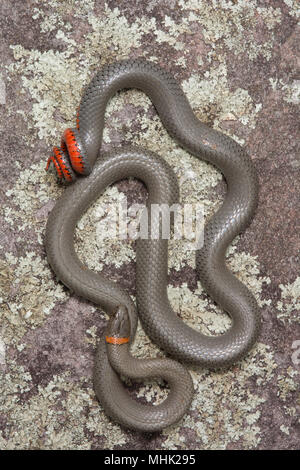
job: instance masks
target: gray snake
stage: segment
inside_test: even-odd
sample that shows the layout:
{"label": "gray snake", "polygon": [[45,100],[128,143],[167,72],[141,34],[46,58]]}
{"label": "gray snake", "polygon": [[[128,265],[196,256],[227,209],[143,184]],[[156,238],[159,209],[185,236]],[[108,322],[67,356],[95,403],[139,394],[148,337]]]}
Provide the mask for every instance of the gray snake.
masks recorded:
{"label": "gray snake", "polygon": [[[229,366],[243,357],[257,340],[260,324],[260,315],[256,301],[246,286],[239,281],[226,266],[225,255],[228,245],[251,222],[258,200],[258,179],[251,160],[241,146],[230,138],[212,129],[197,119],[179,85],[169,73],[155,64],[140,59],[119,62],[103,67],[94,77],[84,92],[77,117],[77,128],[65,131],[60,148],[55,147],[53,156],[48,160],[55,164],[59,177],[68,181],[79,180],[67,188],[49,215],[46,230],[46,249],[49,262],[57,276],[70,290],[100,306],[110,317],[106,333],[99,341],[94,368],[94,386],[96,394],[106,413],[123,426],[142,431],[156,431],[178,421],[189,408],[193,394],[193,384],[189,373],[177,360],[213,369]],[[223,174],[227,184],[227,193],[222,206],[205,225],[203,247],[196,252],[196,271],[202,285],[215,302],[230,315],[233,324],[224,334],[217,336],[206,336],[184,324],[172,309],[167,296],[168,270],[168,240],[138,239],[136,252],[136,307],[128,294],[115,283],[88,269],[81,262],[74,250],[74,233],[77,222],[90,205],[103,193],[108,186],[121,179],[131,176],[143,180],[148,190],[147,205],[177,202],[179,197],[177,182],[172,170],[163,159],[147,150],[127,147],[106,153],[100,152],[106,107],[109,100],[117,91],[126,88],[138,88],[149,96],[169,134],[185,149],[195,156],[214,164]],[[167,381],[170,388],[168,396],[161,404],[154,406],[142,404],[130,397],[119,375],[135,379],[159,377]],[[130,354],[129,347],[135,336],[138,316],[146,333],[154,342],[173,358],[137,359]]]}

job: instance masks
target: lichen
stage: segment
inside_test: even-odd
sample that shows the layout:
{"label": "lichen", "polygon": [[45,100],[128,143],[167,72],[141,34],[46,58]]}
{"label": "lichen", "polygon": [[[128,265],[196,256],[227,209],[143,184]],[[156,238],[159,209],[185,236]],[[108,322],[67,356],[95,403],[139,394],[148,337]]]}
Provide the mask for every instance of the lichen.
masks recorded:
{"label": "lichen", "polygon": [[289,8],[289,14],[297,18],[300,16],[300,12],[299,5],[297,0],[284,0],[284,2]]}
{"label": "lichen", "polygon": [[287,102],[287,103],[291,103],[295,105],[298,105],[300,101],[300,80],[294,80],[290,82],[286,82],[286,81],[282,79],[272,78],[272,76],[269,80],[273,90],[279,90],[283,95],[283,100]]}
{"label": "lichen", "polygon": [[[95,400],[93,389],[85,387],[86,380],[82,379],[76,383],[70,381],[68,374],[54,375],[51,381],[44,387],[40,386],[34,389],[30,375],[25,369],[10,361],[9,366],[10,373],[0,377],[1,386],[0,407],[6,410],[7,422],[7,433],[6,438],[0,437],[0,446],[1,450],[20,449],[74,449],[83,450],[90,449],[92,444],[90,439],[86,434],[86,428],[96,436],[100,436],[103,441],[103,448],[109,449],[124,442],[124,434],[117,425],[110,423],[104,414],[99,408],[99,403]],[[24,402],[21,395],[31,392],[31,397]]]}
{"label": "lichen", "polygon": [[277,318],[284,322],[290,323],[294,322],[299,323],[300,297],[300,277],[297,277],[294,282],[290,283],[286,285],[280,284],[279,287],[281,291],[281,300],[278,301],[276,306],[278,311]]}
{"label": "lichen", "polygon": [[2,283],[3,291],[3,297],[0,302],[2,310],[2,321],[5,326],[5,338],[11,344],[17,344],[24,334],[29,328],[35,328],[44,322],[58,301],[64,301],[67,295],[61,284],[54,281],[50,268],[45,258],[41,258],[37,253],[30,251],[23,257],[17,258],[8,253],[4,265],[7,275],[5,275]]}
{"label": "lichen", "polygon": [[[234,121],[238,120],[243,124],[253,128],[255,127],[257,115],[261,107],[261,103],[254,104],[247,91],[240,88],[230,92],[227,80],[227,73],[226,64],[224,63],[214,66],[204,74],[204,78],[197,75],[191,75],[189,79],[183,82],[183,88],[194,108],[195,108],[197,117],[202,120],[206,120],[210,112],[213,112],[214,122],[214,127],[220,130],[220,122],[228,120]],[[236,136],[231,136],[241,143],[244,143]]]}
{"label": "lichen", "polygon": [[[193,430],[196,435],[197,448],[214,449],[225,449],[229,443],[238,442],[244,450],[254,448],[260,443],[260,429],[258,422],[261,413],[260,406],[266,401],[259,393],[250,392],[246,385],[250,378],[256,377],[257,384],[270,382],[277,367],[272,354],[265,345],[259,344],[257,348],[248,355],[246,359],[233,370],[225,372],[192,372],[195,386],[195,395],[192,405],[192,413],[184,416],[181,427]],[[175,448],[188,448],[185,442],[178,438],[178,432],[176,426],[162,431],[166,439],[161,447],[166,449]]]}
{"label": "lichen", "polygon": [[[203,28],[203,35],[206,42],[214,49],[219,50],[220,39],[236,55],[246,52],[251,60],[256,59],[260,54],[268,60],[271,58],[272,46],[274,42],[274,36],[269,33],[270,40],[257,41],[258,31],[264,24],[270,32],[280,22],[281,16],[281,12],[279,8],[267,7],[258,7],[258,1],[246,2],[242,0],[232,1],[221,1],[214,0],[208,3],[204,1],[192,0],[179,0],[179,4],[183,11],[188,11],[188,19],[191,23],[194,21],[201,24]],[[258,22],[258,14],[262,21]]]}

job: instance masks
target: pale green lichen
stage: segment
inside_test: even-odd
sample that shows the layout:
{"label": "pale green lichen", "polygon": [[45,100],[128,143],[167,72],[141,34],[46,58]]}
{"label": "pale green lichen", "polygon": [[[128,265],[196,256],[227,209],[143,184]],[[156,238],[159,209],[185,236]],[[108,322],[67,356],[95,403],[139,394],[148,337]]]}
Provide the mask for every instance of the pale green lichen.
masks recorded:
{"label": "pale green lichen", "polygon": [[[43,33],[47,32],[51,32],[55,30],[59,27],[65,27],[68,31],[72,29],[71,23],[63,21],[58,11],[53,11],[45,17],[44,13],[37,7],[33,8],[33,13],[32,18],[35,20],[39,20],[39,24],[40,30]],[[46,2],[52,6],[58,7],[58,2],[52,3],[54,2]]]}
{"label": "pale green lichen", "polygon": [[281,16],[281,11],[279,8],[267,7],[258,7],[258,1],[245,2],[244,0],[230,1],[221,0],[223,1],[213,0],[208,3],[201,0],[179,0],[179,4],[183,11],[189,11],[188,21],[192,22],[194,21],[201,24],[203,28],[203,35],[206,43],[219,52],[218,41],[223,40],[226,45],[234,54],[247,53],[250,59],[256,59],[260,54],[268,60],[271,58],[272,47],[275,40],[272,34],[269,32],[270,38],[262,43],[256,41],[256,29],[260,27],[257,18],[258,11],[263,22],[270,32],[280,22]]}
{"label": "pale green lichen", "polygon": [[283,100],[287,102],[292,104],[297,105],[300,103],[300,80],[294,80],[290,83],[286,83],[283,79],[279,79],[271,77],[269,80],[271,84],[271,86],[274,91],[277,90],[281,91],[283,95]]}
{"label": "pale green lichen", "polygon": [[[258,384],[262,381],[268,382],[272,380],[276,366],[272,354],[265,345],[259,344],[256,349],[250,353],[244,361],[239,364],[238,369],[220,372],[200,372],[192,371],[196,391],[191,410],[196,410],[201,419],[194,418],[194,415],[186,415],[182,421],[182,428],[189,428],[197,434],[199,448],[210,449],[226,449],[227,445],[238,440],[243,449],[255,448],[260,441],[260,429],[257,423],[260,416],[259,406],[266,401],[259,393],[250,392],[246,384],[250,377],[255,378]],[[166,449],[175,448],[188,448],[178,435],[178,428],[174,426],[162,431],[166,439],[161,447]]]}
{"label": "pale green lichen", "polygon": [[283,98],[285,102],[291,103],[295,105],[299,105],[300,101],[300,80],[293,80],[292,83],[288,84],[283,84],[281,79],[280,82],[282,85],[282,89],[284,93],[284,97]]}
{"label": "pale green lichen", "polygon": [[260,296],[262,292],[263,287],[268,285],[271,283],[271,279],[267,276],[263,276],[260,274],[259,263],[257,256],[253,256],[248,253],[241,252],[239,253],[236,252],[236,246],[229,247],[228,253],[229,257],[228,261],[228,265],[232,271],[238,278],[241,282],[245,284],[255,296],[259,306],[262,308],[267,305],[270,305],[271,301],[269,300],[261,299]]}
{"label": "pale green lichen", "polygon": [[[208,297],[198,283],[197,289],[192,293],[185,284],[179,287],[168,286],[168,292],[171,304],[176,312],[180,314],[186,323],[206,334],[218,334],[222,333],[228,329],[231,323],[228,316]],[[259,264],[257,258],[245,253],[236,253],[236,247],[232,246],[228,251],[228,266],[241,282],[245,284],[255,296],[260,307],[270,304],[270,300],[262,300],[260,296],[264,285],[268,285],[271,280],[267,277],[261,276],[259,272]]]}
{"label": "pale green lichen", "polygon": [[284,322],[290,323],[293,322],[299,323],[300,299],[300,277],[297,277],[294,282],[290,283],[286,285],[281,284],[279,285],[281,292],[281,300],[278,301],[276,307],[278,311],[277,318]]}
{"label": "pale green lichen", "polygon": [[[5,337],[12,343],[16,344],[29,327],[36,327],[45,321],[46,318],[58,301],[63,301],[68,297],[62,285],[53,280],[51,271],[48,263],[46,259],[42,258],[34,252],[29,252],[23,257],[17,258],[7,252],[6,257],[6,263],[3,262],[3,269],[6,269],[6,275],[2,279],[2,287],[3,297],[1,301],[2,315],[2,321],[6,324],[5,333]],[[11,292],[15,293],[11,298]]]}
{"label": "pale green lichen", "polygon": [[[7,223],[13,227],[17,225],[17,229],[21,236],[25,233],[30,233],[31,238],[33,232],[39,244],[43,244],[43,235],[45,228],[46,215],[44,213],[45,208],[53,196],[53,192],[57,197],[61,194],[63,190],[62,186],[58,186],[56,178],[52,174],[45,171],[45,162],[41,161],[32,165],[21,172],[13,187],[6,191],[6,196],[10,198],[11,205],[4,206],[1,210]],[[18,161],[15,166],[19,166]],[[20,241],[18,237],[16,241]]]}
{"label": "pale green lichen", "polygon": [[[234,91],[230,91],[227,79],[227,71],[225,62],[217,66],[214,66],[204,74],[204,78],[197,75],[193,75],[187,80],[183,82],[183,88],[195,110],[198,118],[205,121],[208,113],[212,112],[216,116],[214,120],[214,127],[221,131],[220,123],[227,120],[234,121],[238,120],[243,124],[254,129],[256,122],[257,116],[261,108],[261,103],[255,104],[246,90],[239,88]],[[241,144],[244,141],[235,135],[230,135]]]}
{"label": "pale green lichen", "polygon": [[199,284],[197,288],[193,293],[185,283],[179,287],[168,286],[168,293],[171,304],[175,311],[179,313],[184,322],[195,329],[206,335],[220,334],[226,331],[229,327],[231,323],[229,317],[207,298]]}
{"label": "pale green lichen", "polygon": [[[51,50],[44,52],[33,50],[28,51],[21,45],[11,46],[14,54],[15,61],[8,69],[11,74],[20,74],[22,78],[23,92],[28,91],[33,101],[32,110],[32,121],[28,120],[26,121],[29,128],[36,128],[39,139],[45,139],[49,142],[53,142],[52,138],[61,135],[66,126],[72,127],[75,119],[76,109],[79,103],[82,88],[87,78],[88,71],[85,67],[78,68],[77,61],[70,59],[74,51],[71,46],[64,52],[55,52]],[[60,119],[55,118],[57,112],[59,113]]]}
{"label": "pale green lichen", "polygon": [[289,394],[298,390],[299,390],[299,383],[295,383],[294,377],[298,378],[299,374],[299,372],[290,366],[286,370],[284,374],[280,374],[277,378],[278,389],[277,394],[283,402],[286,402],[289,395]]}
{"label": "pale green lichen", "polygon": [[87,36],[87,40],[92,48],[99,48],[99,44],[108,44],[114,48],[120,58],[125,57],[135,48],[138,48],[142,43],[142,37],[155,27],[155,19],[151,18],[150,20],[143,17],[137,17],[135,21],[131,25],[124,16],[120,15],[120,11],[118,7],[111,9],[105,4],[103,14],[100,18],[93,15],[88,15],[88,21],[94,32]]}
{"label": "pale green lichen", "polygon": [[[132,241],[124,240],[120,240],[119,236],[120,228],[118,224],[118,216],[119,208],[125,200],[125,195],[113,187],[108,189],[105,193],[85,214],[81,219],[76,230],[76,249],[80,258],[89,268],[97,271],[102,269],[105,264],[112,264],[119,268],[123,263],[132,261],[136,256],[132,248]],[[112,216],[116,214],[116,219]],[[113,211],[110,209],[113,205]]]}
{"label": "pale green lichen", "polygon": [[287,426],[283,425],[282,426],[281,424],[280,429],[284,434],[288,435],[290,434],[289,429]]}
{"label": "pale green lichen", "polygon": [[75,384],[71,382],[67,373],[58,376],[54,375],[51,381],[44,387],[38,385],[38,390],[30,398],[23,402],[17,397],[32,390],[31,376],[24,369],[10,360],[9,365],[10,374],[0,376],[1,385],[0,406],[5,411],[8,421],[9,436],[5,440],[0,434],[0,448],[4,450],[15,449],[87,449],[91,449],[91,442],[85,433],[86,429],[90,430],[94,435],[103,438],[103,449],[109,449],[116,445],[125,444],[125,434],[120,430],[119,426],[111,423],[101,410],[91,388],[84,389],[85,379]]}
{"label": "pale green lichen", "polygon": [[284,2],[289,8],[289,14],[297,18],[300,16],[300,11],[299,4],[298,0],[284,0]]}

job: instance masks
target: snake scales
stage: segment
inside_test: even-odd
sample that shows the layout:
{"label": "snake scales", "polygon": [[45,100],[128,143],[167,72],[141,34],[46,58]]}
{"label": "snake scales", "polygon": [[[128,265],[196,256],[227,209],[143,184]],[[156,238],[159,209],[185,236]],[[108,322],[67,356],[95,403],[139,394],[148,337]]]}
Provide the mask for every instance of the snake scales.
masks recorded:
{"label": "snake scales", "polygon": [[[99,305],[110,317],[106,333],[99,341],[94,370],[94,386],[97,396],[108,415],[124,426],[142,431],[157,431],[179,420],[189,408],[193,393],[193,384],[189,373],[177,360],[210,368],[226,367],[243,357],[253,345],[259,332],[260,318],[257,304],[252,294],[228,269],[225,262],[226,249],[236,235],[246,228],[253,216],[258,200],[258,182],[253,164],[242,148],[230,138],[208,127],[196,118],[181,88],[170,74],[157,65],[140,59],[119,62],[102,68],[91,81],[83,95],[77,117],[77,128],[65,130],[60,149],[56,147],[48,163],[53,162],[60,178],[70,181],[79,180],[68,187],[51,212],[46,226],[46,249],[49,262],[58,277],[71,291]],[[109,100],[117,91],[126,88],[138,88],[149,96],[169,134],[184,148],[197,157],[212,163],[223,173],[227,183],[227,192],[223,205],[205,226],[203,247],[196,252],[196,266],[198,278],[208,293],[231,317],[232,325],[224,334],[217,336],[206,336],[187,326],[171,309],[167,294],[167,240],[141,239],[137,241],[136,264],[137,290],[135,306],[128,294],[115,283],[88,269],[81,263],[74,249],[74,233],[77,222],[90,205],[105,191],[106,187],[121,179],[131,176],[141,179],[147,187],[149,195],[147,205],[164,203],[171,204],[178,201],[178,188],[176,179],[171,169],[163,159],[146,150],[129,147],[98,155],[101,145],[105,111]],[[131,398],[120,378],[122,374],[133,379],[153,377],[163,378],[169,383],[170,391],[166,399],[157,406],[144,405]],[[151,339],[174,359],[136,359],[130,354],[129,347],[134,338],[137,325],[137,312],[144,329]]]}

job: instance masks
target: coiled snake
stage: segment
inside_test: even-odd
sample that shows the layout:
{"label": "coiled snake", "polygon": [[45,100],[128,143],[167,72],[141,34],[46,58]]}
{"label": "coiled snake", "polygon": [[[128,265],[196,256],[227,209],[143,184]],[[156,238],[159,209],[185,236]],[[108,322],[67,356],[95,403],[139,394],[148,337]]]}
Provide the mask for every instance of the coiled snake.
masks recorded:
{"label": "coiled snake", "polygon": [[[251,293],[226,267],[225,252],[234,237],[251,222],[258,200],[258,180],[253,164],[242,148],[230,138],[208,127],[197,119],[180,87],[170,74],[155,64],[140,59],[119,62],[102,68],[91,81],[83,95],[77,117],[77,129],[67,129],[63,135],[61,148],[55,147],[47,166],[53,161],[60,178],[70,182],[79,179],[75,184],[68,187],[51,212],[46,226],[46,249],[49,262],[59,279],[76,294],[99,305],[111,317],[105,334],[99,342],[94,369],[94,385],[95,391],[106,413],[122,425],[142,431],[157,431],[179,420],[189,408],[193,393],[193,384],[189,373],[177,360],[210,368],[225,367],[242,358],[253,345],[259,332],[260,316],[256,301]],[[177,181],[171,169],[163,159],[148,151],[130,147],[115,150],[106,154],[98,153],[101,146],[105,112],[108,101],[117,91],[126,88],[138,88],[149,96],[169,134],[184,148],[197,157],[212,163],[223,173],[227,183],[227,193],[223,205],[205,226],[203,247],[196,252],[196,268],[199,279],[208,293],[231,317],[232,325],[224,334],[217,336],[206,336],[187,326],[171,309],[167,294],[167,239],[141,239],[137,241],[136,264],[136,308],[128,294],[115,283],[88,269],[81,263],[74,249],[74,233],[77,222],[90,205],[102,194],[107,187],[118,180],[131,176],[141,179],[146,185],[149,193],[147,205],[178,202]],[[161,377],[169,383],[170,391],[166,399],[157,406],[144,405],[131,398],[120,378],[122,374],[131,378]],[[145,331],[151,339],[174,359],[136,359],[130,354],[129,347],[134,338],[137,324],[137,312]]]}

